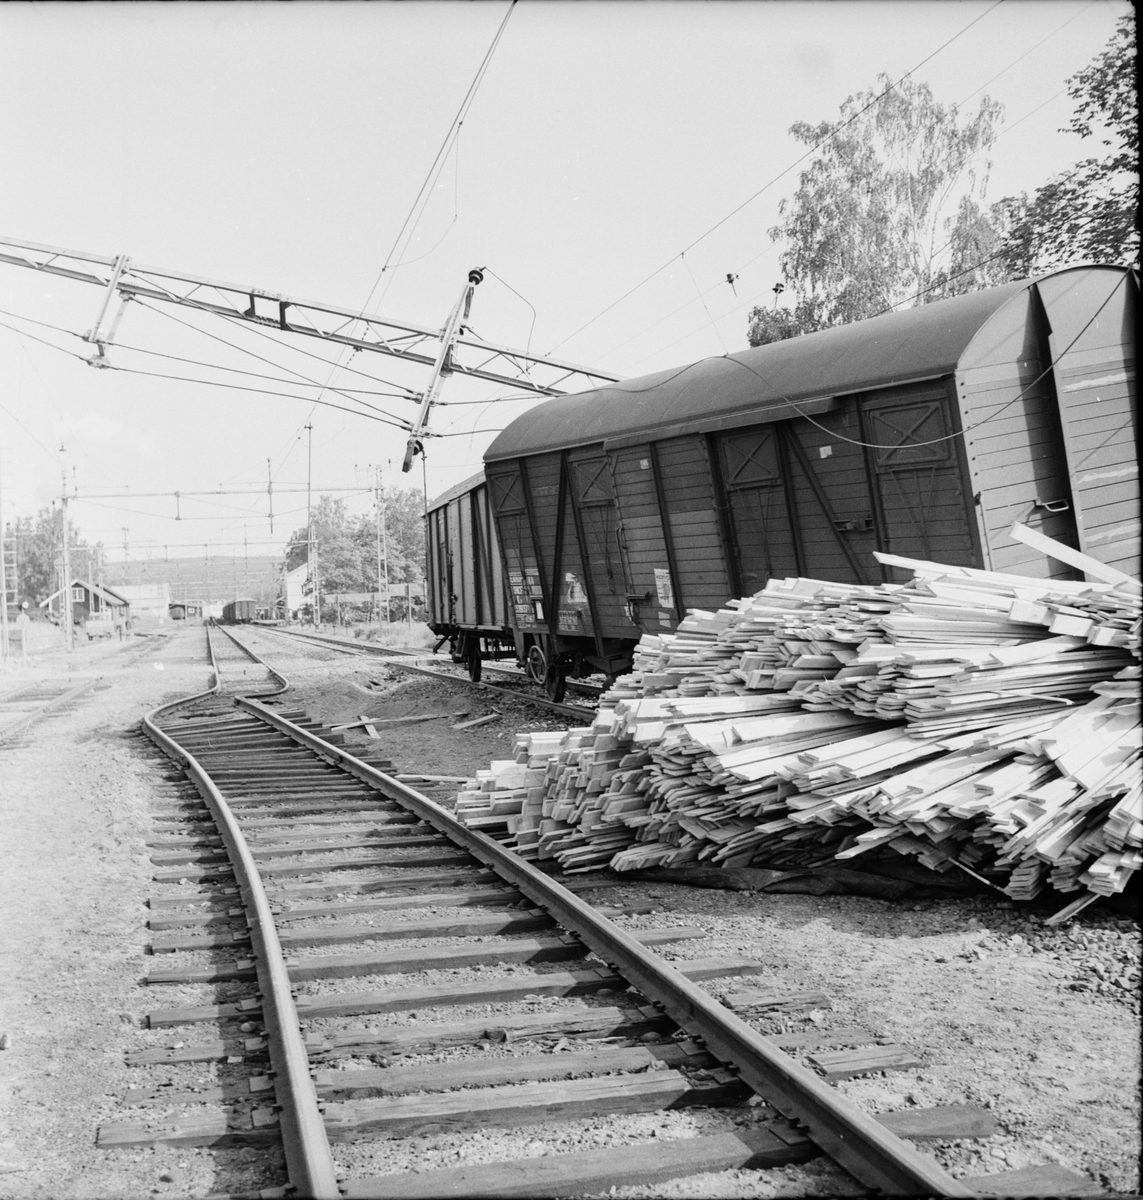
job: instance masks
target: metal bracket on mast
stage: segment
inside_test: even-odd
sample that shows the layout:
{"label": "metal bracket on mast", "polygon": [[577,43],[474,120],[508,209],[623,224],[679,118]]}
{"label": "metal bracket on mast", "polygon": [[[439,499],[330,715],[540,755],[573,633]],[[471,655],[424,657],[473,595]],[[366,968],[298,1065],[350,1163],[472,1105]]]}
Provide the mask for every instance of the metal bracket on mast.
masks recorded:
{"label": "metal bracket on mast", "polygon": [[483,280],[483,269],[475,268],[469,272],[467,282],[441,334],[441,348],[437,355],[428,387],[421,397],[421,403],[417,417],[411,429],[402,468],[404,474],[410,471],[414,457],[423,451],[422,435],[426,427],[430,410],[437,397],[445,377],[452,374],[451,359],[454,347],[463,329],[462,322],[468,319],[475,287]]}
{"label": "metal bracket on mast", "polygon": [[114,263],[101,308],[94,327],[83,335],[83,340],[96,344],[96,354],[87,361],[88,365],[103,368],[109,365],[106,358],[106,346],[112,344],[127,304],[132,297],[128,294],[122,294],[120,306],[107,333],[103,334],[102,329],[113,297],[121,277],[129,268],[131,259],[125,254],[117,257]]}

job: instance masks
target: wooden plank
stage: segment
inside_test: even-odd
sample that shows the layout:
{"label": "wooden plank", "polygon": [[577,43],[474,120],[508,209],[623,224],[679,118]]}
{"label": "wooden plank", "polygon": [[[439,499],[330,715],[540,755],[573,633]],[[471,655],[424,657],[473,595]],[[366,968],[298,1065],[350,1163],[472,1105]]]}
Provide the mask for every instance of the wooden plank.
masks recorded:
{"label": "wooden plank", "polygon": [[506,1200],[524,1200],[608,1193],[612,1187],[650,1185],[678,1178],[724,1170],[776,1168],[817,1156],[818,1150],[808,1139],[792,1145],[765,1128],[709,1136],[670,1140],[505,1162],[350,1180],[343,1185],[346,1200],[459,1200],[502,1197]]}
{"label": "wooden plank", "polygon": [[[378,925],[335,924],[299,930],[282,929],[279,940],[284,947],[329,945],[378,940],[403,940],[426,937],[456,937],[482,935],[502,935],[527,932],[549,928],[554,924],[551,918],[537,910],[531,910],[526,913],[500,914],[476,914],[469,918],[457,917],[395,922]],[[153,952],[204,950],[232,946],[249,940],[248,936],[219,934],[205,936],[183,935],[153,939]]]}
{"label": "wooden plank", "polygon": [[690,1079],[673,1068],[637,1074],[544,1083],[530,1083],[412,1098],[405,1096],[326,1104],[325,1127],[331,1142],[353,1141],[365,1137],[413,1137],[422,1131],[438,1133],[485,1127],[510,1128],[545,1122],[595,1116],[601,1111],[610,1114],[653,1111],[684,1107],[737,1103],[751,1094],[748,1087],[736,1079],[725,1083]]}
{"label": "wooden plank", "polygon": [[493,713],[487,715],[454,725],[450,727],[453,730],[461,731],[478,727],[496,720],[500,717],[500,713]]}
{"label": "wooden plank", "polygon": [[320,1095],[340,1099],[394,1096],[417,1092],[439,1092],[457,1088],[498,1086],[522,1082],[540,1082],[617,1072],[635,1072],[668,1068],[709,1069],[721,1065],[710,1054],[691,1053],[676,1043],[499,1057],[477,1060],[469,1058],[452,1062],[353,1070],[320,1070],[315,1075],[315,1084]]}
{"label": "wooden plank", "polygon": [[1127,584],[1138,590],[1140,582],[1131,576],[1035,531],[1020,523],[1015,523],[1010,533],[1014,539],[1043,553],[1078,569],[1091,578],[1111,584]]}
{"label": "wooden plank", "polygon": [[[438,840],[440,835],[415,833],[413,826],[408,826],[410,833],[395,837],[378,833],[374,836],[356,837],[346,834],[329,834],[330,841],[301,841],[294,843],[261,844],[256,840],[251,843],[251,854],[257,859],[380,847],[419,845]],[[204,853],[200,850],[189,849],[184,851],[159,852],[150,856],[153,865],[192,864],[208,864],[226,855]],[[316,835],[312,831],[305,835],[311,839]]]}
{"label": "wooden plank", "polygon": [[980,1194],[1021,1197],[1061,1197],[1105,1194],[1101,1186],[1086,1176],[1058,1164],[1044,1164],[996,1174],[966,1177],[961,1182]]}
{"label": "wooden plank", "polygon": [[[604,968],[586,968],[574,971],[524,975],[519,972],[509,977],[460,983],[452,987],[424,987],[302,995],[296,1001],[299,1012],[305,1019],[375,1012],[413,1011],[449,1005],[467,1005],[519,1000],[528,995],[585,995],[605,989],[624,992],[628,985],[622,977]],[[673,965],[691,980],[702,980],[742,974],[762,974],[766,969],[763,965],[735,957],[677,961]],[[179,1013],[203,1013],[194,1020],[216,1019],[213,1015],[214,1006],[205,1006],[200,1010],[170,1010]]]}
{"label": "wooden plank", "polygon": [[591,1006],[578,1003],[545,1012],[507,1013],[455,1022],[409,1022],[399,1025],[352,1029],[326,1038],[315,1034],[307,1036],[307,1048],[311,1061],[334,1060],[388,1052],[409,1053],[460,1045],[515,1043],[540,1039],[551,1040],[563,1037],[592,1039],[621,1035],[633,1038],[652,1031],[665,1035],[676,1030],[674,1023],[653,1006],[635,1007]]}
{"label": "wooden plank", "polygon": [[225,1062],[232,1057],[242,1057],[241,1053],[233,1051],[221,1040],[167,1047],[151,1047],[140,1050],[126,1052],[124,1057],[126,1066],[162,1065],[177,1063]]}
{"label": "wooden plank", "polygon": [[[762,1170],[810,1160],[821,1154],[817,1147],[789,1123],[779,1119],[766,1125],[703,1137],[658,1140],[650,1143],[569,1154],[546,1155],[540,1158],[360,1179],[345,1183],[345,1200],[463,1200],[496,1196],[524,1200],[606,1193],[611,1187],[646,1186],[674,1179],[727,1170]],[[915,1116],[924,1120],[923,1112],[944,1113],[948,1137],[979,1136],[983,1134],[951,1132],[966,1126],[944,1110],[920,1110]],[[895,1113],[876,1118],[889,1129]]]}
{"label": "wooden plank", "polygon": [[[347,955],[315,955],[300,961],[290,960],[287,966],[290,980],[299,982],[370,975],[403,974],[426,970],[454,970],[464,967],[486,965],[491,959],[501,963],[548,962],[582,959],[588,952],[580,941],[568,937],[517,938],[498,944],[483,941],[456,946],[404,949]],[[241,960],[237,962],[150,972],[143,980],[149,984],[175,984],[254,979],[253,961]],[[692,927],[663,930],[639,930],[639,940],[648,945],[706,936],[703,930]]]}
{"label": "wooden plank", "polygon": [[137,1121],[108,1122],[99,1127],[96,1146],[105,1149],[131,1146],[138,1147],[171,1145],[228,1147],[273,1145],[280,1144],[281,1137],[275,1117],[268,1115],[256,1118],[266,1123],[240,1125],[231,1122],[226,1113],[196,1114],[165,1122]]}
{"label": "wooden plank", "polygon": [[817,1029],[803,1033],[765,1035],[767,1039],[783,1050],[792,1051],[800,1051],[833,1045],[853,1047],[877,1042],[878,1035],[862,1027],[843,1027],[838,1029],[825,1031]]}
{"label": "wooden plank", "polygon": [[[441,986],[326,993],[299,996],[295,1002],[300,1015],[306,1019],[384,1012],[414,1011],[450,1006],[518,1001],[530,995],[566,996],[591,994],[606,989],[623,992],[629,986],[623,978],[603,967],[538,974],[518,972],[511,976],[456,984],[451,990]],[[153,1011],[146,1016],[150,1028],[164,1028],[230,1019],[251,1019],[262,1010],[254,999],[236,1003],[168,1008]],[[672,964],[687,977],[697,981],[736,975],[758,975],[768,969],[762,964],[731,956],[676,962]]]}
{"label": "wooden plank", "polygon": [[523,895],[514,889],[505,887],[459,891],[415,892],[390,897],[350,902],[340,902],[335,905],[316,905],[291,907],[275,915],[280,928],[283,923],[293,920],[361,913],[395,911],[406,909],[456,907],[499,907],[521,903]]}
{"label": "wooden plank", "polygon": [[748,988],[725,992],[724,1003],[736,1011],[767,1009],[791,1010],[816,1007],[830,1008],[832,1004],[828,994],[816,991],[804,991],[796,992],[776,990],[771,988],[761,989],[752,989]]}
{"label": "wooden plank", "polygon": [[876,1120],[898,1136],[915,1140],[978,1139],[991,1136],[999,1126],[991,1110],[975,1105],[948,1105],[925,1109],[910,1109],[876,1115]]}
{"label": "wooden plank", "polygon": [[[452,861],[469,857],[465,852],[451,850],[440,835],[400,839],[401,846],[419,846],[433,844],[443,844],[439,856],[414,858],[388,854],[372,855],[366,857],[324,860],[319,863],[263,866],[259,871],[264,878],[282,878],[290,876],[319,874],[337,870],[357,870],[377,866],[400,867],[403,862],[415,862],[418,866],[437,861]],[[214,867],[196,867],[178,868],[155,872],[151,878],[157,882],[176,882],[182,880],[196,882],[231,877],[234,871],[222,865]]]}
{"label": "wooden plank", "polygon": [[922,1067],[922,1063],[913,1053],[901,1046],[889,1045],[834,1051],[819,1051],[810,1056],[810,1060],[822,1069],[825,1078],[831,1082],[884,1071],[897,1071]]}

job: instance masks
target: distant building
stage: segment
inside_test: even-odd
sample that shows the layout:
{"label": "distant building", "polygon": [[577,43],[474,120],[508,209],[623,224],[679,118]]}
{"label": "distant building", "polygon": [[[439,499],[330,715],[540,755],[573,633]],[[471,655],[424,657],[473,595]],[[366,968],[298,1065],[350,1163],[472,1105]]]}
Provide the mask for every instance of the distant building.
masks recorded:
{"label": "distant building", "polygon": [[143,584],[115,584],[115,591],[129,601],[133,618],[151,618],[164,622],[168,619],[171,602],[170,589],[167,583],[152,582]]}
{"label": "distant building", "polygon": [[[119,589],[98,586],[78,578],[73,580],[70,588],[72,619],[75,624],[85,625],[89,617],[106,614],[118,622],[126,622],[131,614],[129,598],[122,595]],[[38,605],[52,619],[59,620],[66,605],[61,588]]]}
{"label": "distant building", "polygon": [[[301,610],[309,601],[305,588],[308,578],[309,570],[308,563],[303,563],[284,574],[284,600],[287,617],[296,618]],[[280,603],[283,597],[279,597]]]}
{"label": "distant building", "polygon": [[174,601],[169,605],[168,614],[172,620],[179,620],[201,618],[203,614],[203,605],[201,601],[196,600],[192,601]]}

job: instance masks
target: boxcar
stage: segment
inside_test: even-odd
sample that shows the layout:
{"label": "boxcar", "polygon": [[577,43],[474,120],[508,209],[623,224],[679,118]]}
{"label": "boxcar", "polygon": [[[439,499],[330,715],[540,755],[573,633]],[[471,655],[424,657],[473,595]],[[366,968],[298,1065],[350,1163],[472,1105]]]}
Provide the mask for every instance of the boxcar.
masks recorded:
{"label": "boxcar", "polygon": [[1089,266],[1068,269],[545,402],[511,423],[486,451],[486,475],[518,633],[533,638],[549,662],[549,695],[562,691],[562,673],[593,668],[613,675],[629,666],[632,647],[643,632],[674,629],[688,607],[711,608],[760,589],[771,576],[803,575],[839,581],[872,582],[903,577],[875,561],[872,550],[1024,575],[1072,577],[1075,572],[1011,539],[1009,529],[1018,520],[1129,574],[1138,574],[1139,512],[1133,345],[1138,273],[1126,268]]}
{"label": "boxcar", "polygon": [[228,623],[242,623],[249,622],[255,619],[257,614],[257,604],[255,600],[247,598],[236,598],[223,606],[223,622]]}
{"label": "boxcar", "polygon": [[541,683],[548,665],[539,638],[519,632],[489,502],[483,470],[440,496],[429,505],[426,516],[426,601],[430,628],[449,644],[454,661],[465,663],[471,678],[479,680],[483,660],[513,658]]}

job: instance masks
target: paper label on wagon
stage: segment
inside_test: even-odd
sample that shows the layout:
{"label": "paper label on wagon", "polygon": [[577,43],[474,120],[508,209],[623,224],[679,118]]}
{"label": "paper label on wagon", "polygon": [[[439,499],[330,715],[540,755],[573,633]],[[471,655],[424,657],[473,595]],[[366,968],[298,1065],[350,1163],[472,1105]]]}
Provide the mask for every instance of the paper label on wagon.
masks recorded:
{"label": "paper label on wagon", "polygon": [[663,568],[654,568],[656,590],[658,601],[661,608],[673,608],[675,603],[673,593],[673,587],[669,569]]}
{"label": "paper label on wagon", "polygon": [[561,632],[572,633],[580,633],[583,628],[583,622],[582,613],[576,609],[560,609],[558,616],[558,627]]}

